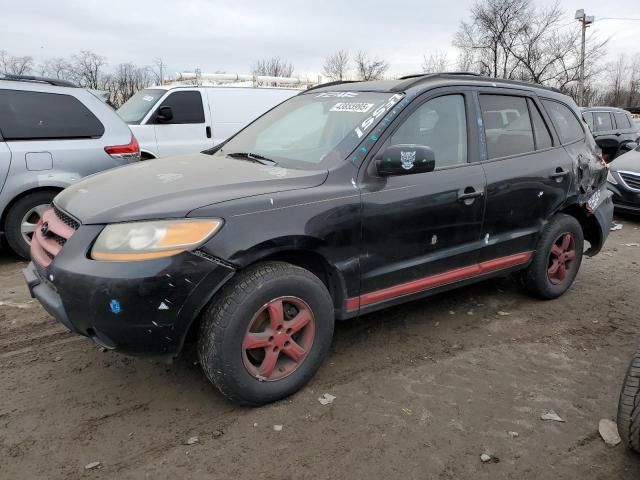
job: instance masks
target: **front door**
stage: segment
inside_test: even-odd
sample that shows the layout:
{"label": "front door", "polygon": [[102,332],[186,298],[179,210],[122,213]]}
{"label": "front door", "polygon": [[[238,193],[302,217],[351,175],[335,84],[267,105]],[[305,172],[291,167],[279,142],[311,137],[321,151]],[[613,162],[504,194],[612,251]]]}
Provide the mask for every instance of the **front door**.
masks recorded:
{"label": "front door", "polygon": [[[477,142],[469,142],[476,135],[476,124],[471,115],[472,97],[468,91],[447,89],[429,93],[427,97],[416,100],[388,130],[379,143],[380,147],[362,168],[361,182],[362,208],[361,296],[349,301],[349,309],[372,307],[460,280],[474,274],[474,253],[479,245],[485,198],[485,177],[477,155]],[[376,176],[375,160],[386,147],[399,144],[418,144],[430,147],[434,151],[436,166],[433,172],[383,177]]]}
{"label": "front door", "polygon": [[[203,96],[200,90],[172,90],[165,99],[161,101],[149,120],[154,126],[159,156],[164,157],[174,155],[197,153],[213,146],[209,109],[204,107]],[[159,115],[163,107],[171,107],[172,119],[161,119]]]}

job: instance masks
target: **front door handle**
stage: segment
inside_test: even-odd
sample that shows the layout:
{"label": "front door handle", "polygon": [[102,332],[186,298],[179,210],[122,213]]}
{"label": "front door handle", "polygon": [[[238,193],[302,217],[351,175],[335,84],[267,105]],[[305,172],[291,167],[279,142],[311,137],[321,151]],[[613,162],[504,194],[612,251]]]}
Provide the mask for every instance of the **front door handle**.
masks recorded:
{"label": "front door handle", "polygon": [[211,128],[210,126],[206,126],[205,132],[206,130],[206,136],[207,138],[211,138]]}
{"label": "front door handle", "polygon": [[477,190],[473,187],[469,186],[463,190],[458,192],[458,196],[457,197],[458,201],[462,202],[466,205],[470,205],[474,203],[475,199],[484,195],[484,190]]}

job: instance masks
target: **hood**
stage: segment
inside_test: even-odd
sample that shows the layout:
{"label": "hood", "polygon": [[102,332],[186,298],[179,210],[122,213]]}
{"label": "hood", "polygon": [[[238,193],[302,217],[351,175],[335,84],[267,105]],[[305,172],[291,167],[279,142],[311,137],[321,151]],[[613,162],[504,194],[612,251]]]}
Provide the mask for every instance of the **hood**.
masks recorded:
{"label": "hood", "polygon": [[295,170],[257,164],[250,161],[200,154],[144,161],[117,168],[88,177],[64,190],[54,200],[55,205],[72,215],[84,224],[117,222],[161,218],[178,218],[186,216],[191,210],[208,205],[261,194],[270,194],[283,191],[314,187],[323,183],[328,175],[326,170],[317,171]]}
{"label": "hood", "polygon": [[609,165],[609,169],[616,171],[620,170],[625,171],[636,172],[640,174],[640,151],[636,150],[632,150],[614,159]]}

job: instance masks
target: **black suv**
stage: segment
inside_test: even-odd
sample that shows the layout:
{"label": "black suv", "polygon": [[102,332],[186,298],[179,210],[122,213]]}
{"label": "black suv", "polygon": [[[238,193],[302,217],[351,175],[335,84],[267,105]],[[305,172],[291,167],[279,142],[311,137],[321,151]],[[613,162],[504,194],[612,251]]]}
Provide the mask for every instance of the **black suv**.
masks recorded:
{"label": "black suv", "polygon": [[582,109],[582,116],[592,132],[597,145],[602,149],[602,153],[606,161],[611,162],[618,156],[628,150],[624,148],[624,144],[628,142],[637,142],[640,136],[640,132],[638,126],[634,121],[630,113],[622,109],[613,107],[587,107]]}
{"label": "black suv", "polygon": [[554,299],[571,287],[582,261],[584,240],[590,243],[587,255],[597,254],[607,237],[614,211],[606,184],[607,170],[574,102],[560,93],[534,85],[459,74],[437,74],[386,81],[329,84],[308,90],[278,105],[218,147],[202,153],[141,163],[90,177],[59,194],[41,220],[32,243],[32,262],[24,272],[31,292],[52,315],[74,331],[107,348],[137,354],[178,354],[187,337],[197,337],[199,359],[207,377],[231,400],[255,406],[282,398],[306,385],[329,352],[335,322],[498,275],[517,272],[527,290],[541,299]]}

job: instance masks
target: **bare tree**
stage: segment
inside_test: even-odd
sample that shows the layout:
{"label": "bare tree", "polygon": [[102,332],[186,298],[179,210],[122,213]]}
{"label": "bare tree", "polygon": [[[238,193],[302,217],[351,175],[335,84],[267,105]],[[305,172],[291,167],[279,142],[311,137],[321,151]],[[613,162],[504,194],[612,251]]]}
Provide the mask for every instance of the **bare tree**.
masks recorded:
{"label": "bare tree", "polygon": [[78,54],[72,56],[73,73],[74,79],[78,84],[86,88],[97,89],[100,87],[102,72],[103,67],[106,65],[106,58],[91,51],[83,50]]}
{"label": "bare tree", "polygon": [[61,80],[69,80],[73,78],[72,72],[73,68],[70,62],[63,57],[58,57],[45,60],[38,68],[41,75],[46,77],[55,78]]}
{"label": "bare tree", "polygon": [[429,57],[423,54],[423,60],[422,69],[424,73],[434,73],[443,72],[447,71],[448,59],[446,53],[436,51],[436,52],[429,55]]}
{"label": "bare tree", "polygon": [[471,8],[471,20],[467,22],[462,22],[454,38],[454,45],[474,57],[477,70],[492,77],[510,78],[511,47],[517,42],[521,31],[525,28],[531,13],[531,0],[480,0]]}
{"label": "bare tree", "polygon": [[292,77],[294,66],[287,61],[280,58],[281,57],[273,56],[275,57],[257,60],[252,67],[252,73],[255,75],[282,77]]}
{"label": "bare tree", "polygon": [[161,57],[156,57],[153,61],[153,65],[150,69],[152,77],[153,77],[154,83],[158,85],[162,85],[166,76],[166,65]]}
{"label": "bare tree", "polygon": [[23,75],[28,74],[32,71],[34,64],[33,57],[29,56],[14,56],[10,55],[4,50],[0,50],[0,73],[16,75]]}
{"label": "bare tree", "polygon": [[326,58],[323,67],[323,75],[332,80],[344,80],[347,76],[350,61],[349,54],[346,50],[338,50]]}
{"label": "bare tree", "polygon": [[389,68],[389,63],[383,60],[377,58],[370,59],[365,51],[360,51],[356,54],[355,61],[357,74],[359,79],[367,81],[370,80],[377,80],[383,78],[383,76]]}

